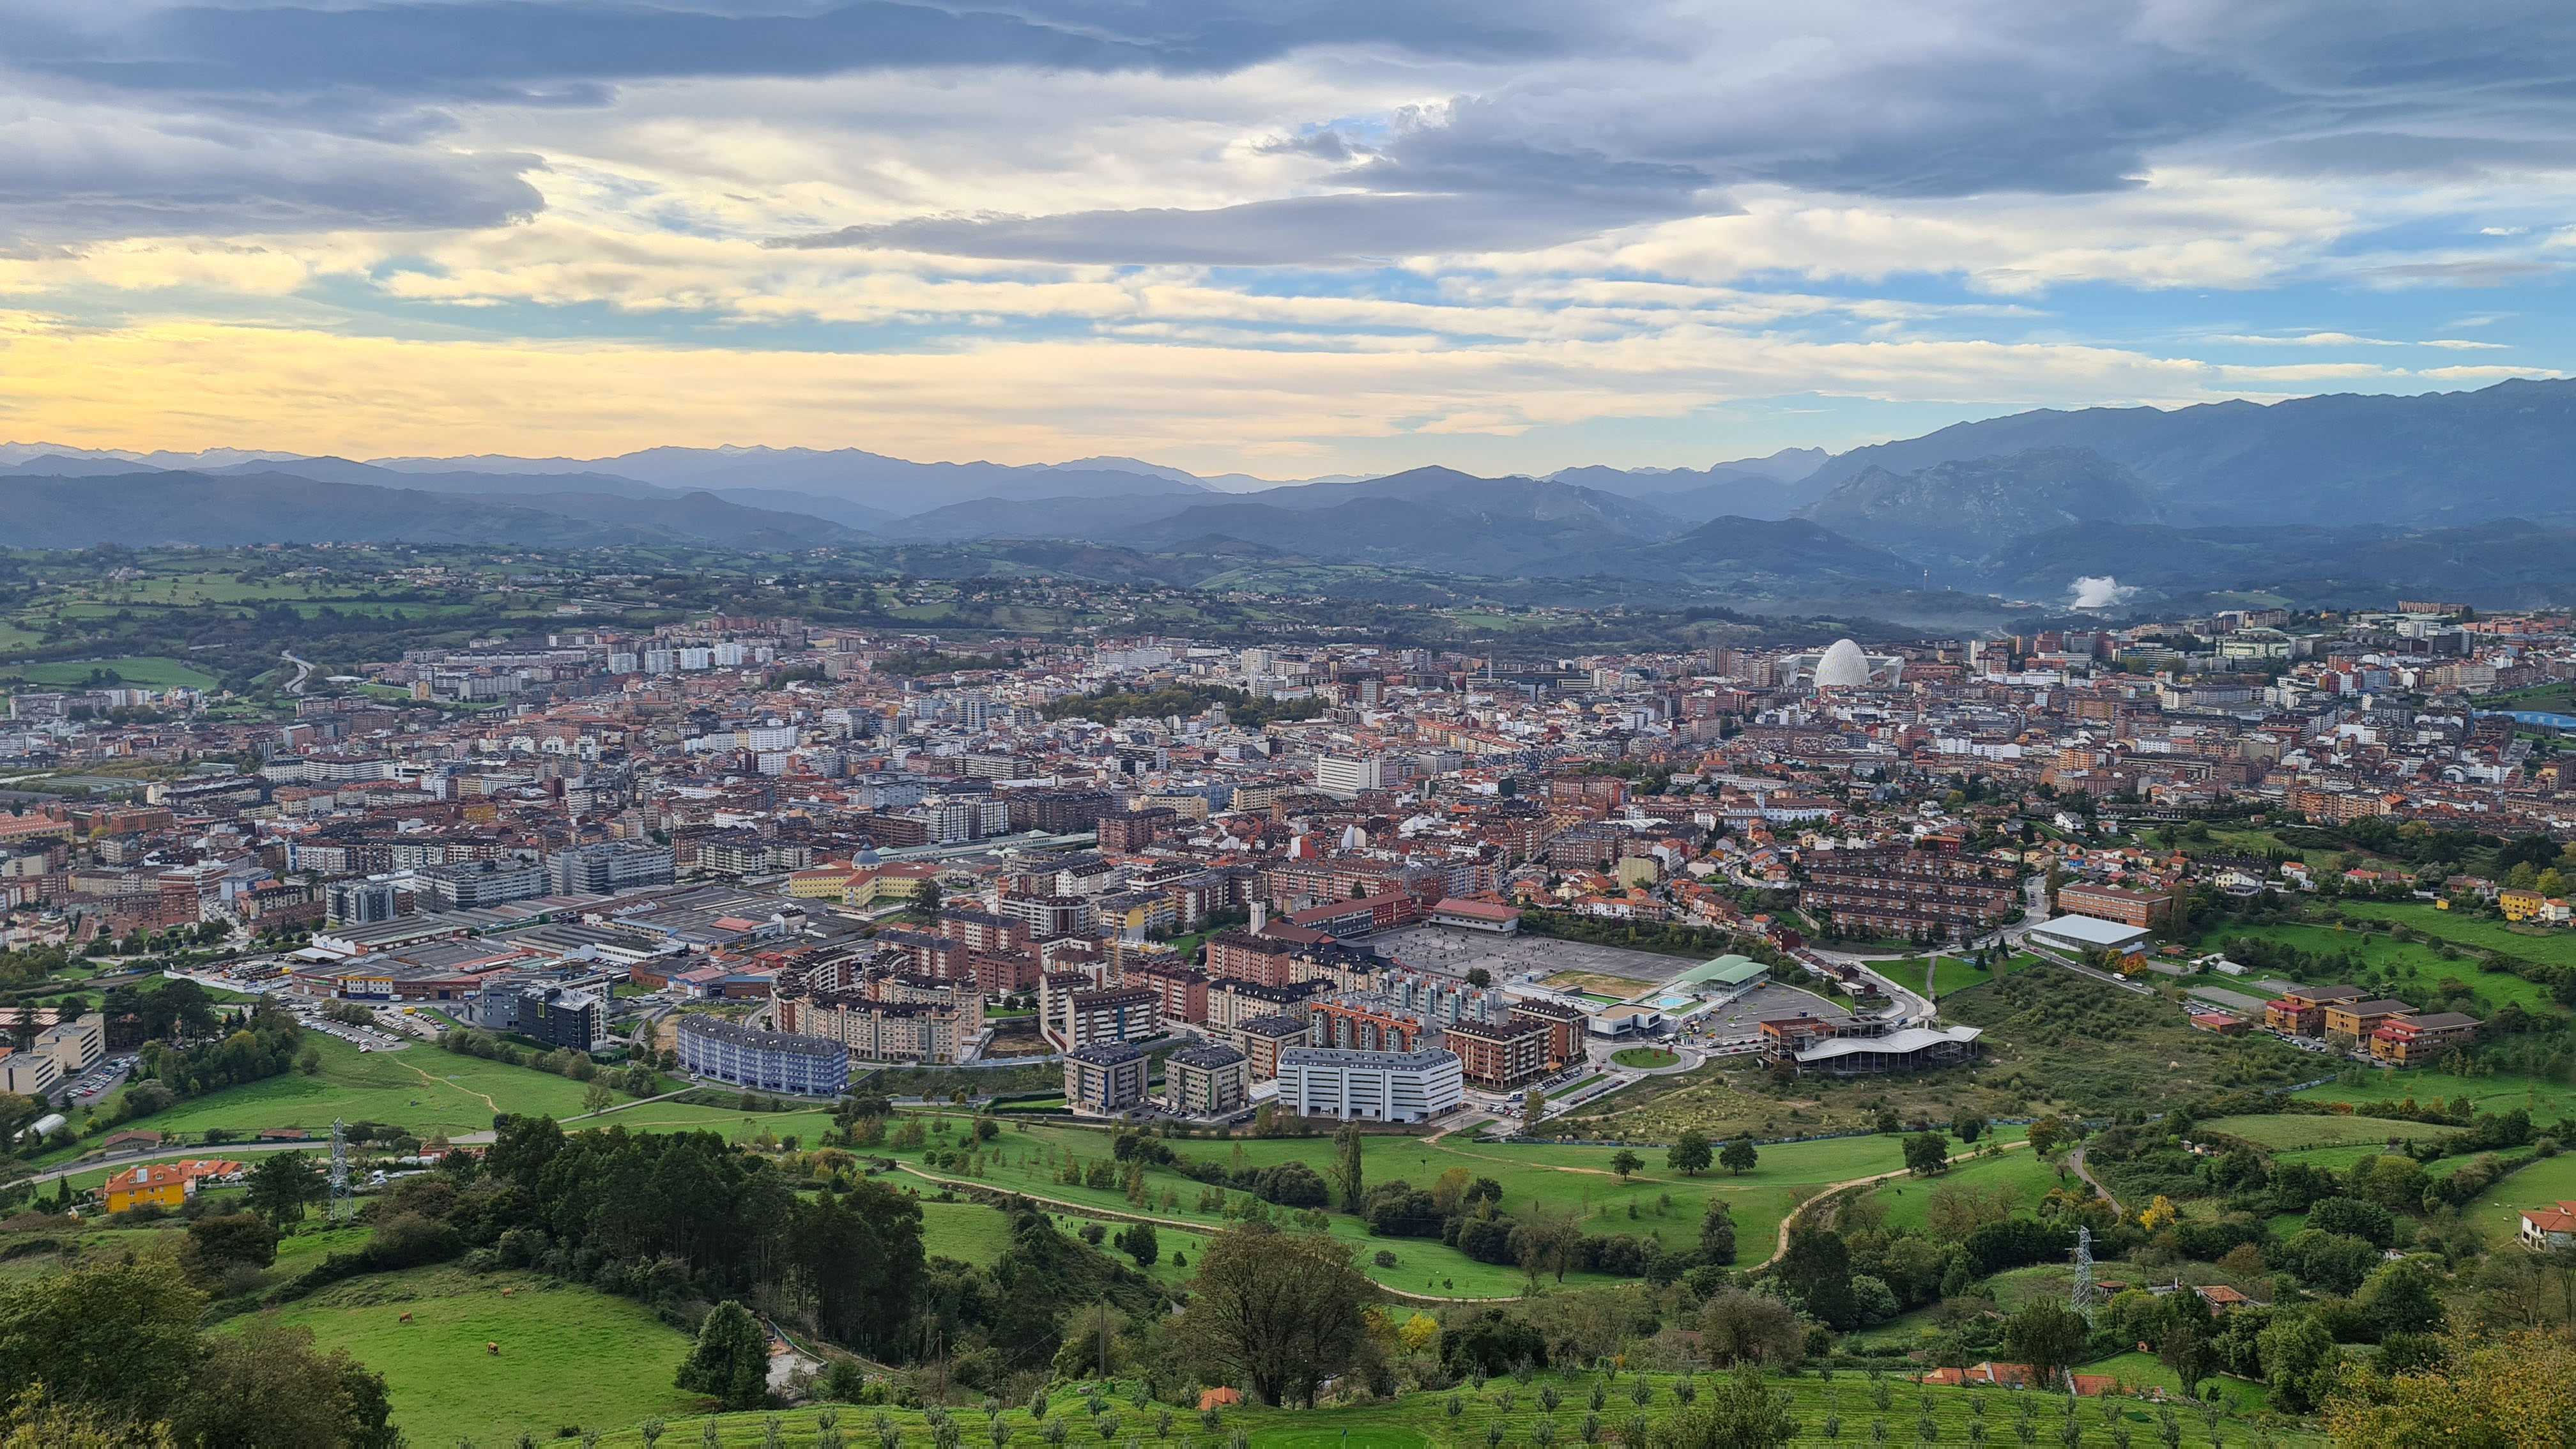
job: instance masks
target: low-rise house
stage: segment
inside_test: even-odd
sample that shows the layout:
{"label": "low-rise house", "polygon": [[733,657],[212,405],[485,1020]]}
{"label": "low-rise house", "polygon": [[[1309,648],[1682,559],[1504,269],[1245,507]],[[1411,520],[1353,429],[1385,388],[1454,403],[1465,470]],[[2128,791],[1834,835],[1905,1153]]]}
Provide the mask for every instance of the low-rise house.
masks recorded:
{"label": "low-rise house", "polygon": [[2552,1206],[2524,1210],[2519,1217],[2518,1241],[2532,1251],[2554,1251],[2576,1246],[2576,1201],[2560,1200]]}

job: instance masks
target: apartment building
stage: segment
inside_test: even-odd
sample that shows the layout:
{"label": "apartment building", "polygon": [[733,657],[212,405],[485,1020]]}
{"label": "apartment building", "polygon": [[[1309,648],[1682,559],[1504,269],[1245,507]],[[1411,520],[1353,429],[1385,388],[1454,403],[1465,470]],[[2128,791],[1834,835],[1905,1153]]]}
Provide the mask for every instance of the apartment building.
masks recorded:
{"label": "apartment building", "polygon": [[1547,1023],[1527,1019],[1497,1022],[1459,1021],[1448,1026],[1442,1042],[1457,1057],[1465,1082],[1491,1090],[1510,1090],[1537,1080],[1547,1074],[1550,1028]]}
{"label": "apartment building", "polygon": [[1067,1052],[1063,1058],[1066,1102],[1076,1115],[1096,1117],[1118,1116],[1147,1102],[1149,1059],[1143,1048],[1124,1041],[1106,1040],[1079,1046]]}
{"label": "apartment building", "polygon": [[2315,1037],[2324,1036],[2326,1011],[2329,1005],[2359,1001],[2367,994],[2360,988],[2349,984],[2298,988],[2266,1003],[2264,1023],[2268,1029],[2285,1035]]}
{"label": "apartment building", "polygon": [[1168,1110],[1184,1117],[1215,1119],[1237,1114],[1248,1106],[1252,1078],[1249,1060],[1241,1050],[1221,1043],[1202,1043],[1173,1052],[1164,1061],[1165,1086],[1163,1099]]}
{"label": "apartment building", "polygon": [[2453,1048],[2473,1043],[2484,1022],[2456,1011],[2416,1016],[2394,1017],[2380,1024],[2369,1036],[2368,1048],[2373,1058],[2393,1066],[2422,1066]]}

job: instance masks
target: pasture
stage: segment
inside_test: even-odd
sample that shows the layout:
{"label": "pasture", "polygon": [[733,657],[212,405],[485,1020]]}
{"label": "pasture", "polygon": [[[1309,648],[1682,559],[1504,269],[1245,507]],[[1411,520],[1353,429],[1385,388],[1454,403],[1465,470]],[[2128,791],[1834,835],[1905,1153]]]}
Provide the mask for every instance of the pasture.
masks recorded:
{"label": "pasture", "polygon": [[2512,1243],[2519,1230],[2519,1212],[2527,1208],[2549,1206],[2563,1200],[2576,1200],[2576,1154],[2563,1154],[2531,1164],[2504,1178],[2462,1210],[2464,1218],[2492,1244]]}
{"label": "pasture", "polygon": [[[1680,1408],[1673,1373],[1628,1373],[1600,1383],[1606,1402],[1597,1415],[1587,1407],[1597,1373],[1542,1371],[1526,1388],[1507,1378],[1448,1391],[1416,1391],[1385,1401],[1303,1409],[1240,1406],[1224,1409],[1214,1430],[1176,1411],[1166,1432],[1156,1411],[1139,1409],[1115,1386],[1103,1406],[1118,1419],[1107,1435],[1160,1449],[1241,1434],[1249,1449],[1410,1449],[1581,1442],[1586,1417],[1594,1418],[1596,1439],[1627,1438],[1636,1418],[1656,1427]],[[2069,1401],[2056,1396],[1974,1388],[1927,1388],[1893,1377],[1874,1383],[1847,1371],[1827,1380],[1812,1369],[1791,1377],[1771,1376],[1768,1386],[1788,1393],[1799,1444],[2010,1442],[2027,1414],[2036,1439],[2108,1446],[2114,1421],[2141,1444],[2160,1437],[2162,1411],[2133,1391],[2172,1384],[2171,1374],[2150,1356],[2131,1353],[2084,1369],[2116,1375],[2129,1393],[2075,1403],[2076,1440],[2061,1437]],[[830,1413],[844,1440],[861,1440],[889,1429],[907,1443],[931,1438],[921,1411],[830,1406],[776,1414],[748,1413],[667,1422],[662,1442],[683,1444],[812,1446],[822,1441],[818,1415]],[[2224,1378],[2221,1415],[2214,1428],[2190,1405],[2174,1410],[2191,1442],[2229,1449],[2263,1443],[2283,1446],[2324,1444],[2322,1437],[2253,1422],[2267,1402],[2260,1385]],[[1011,1443],[1043,1438],[1026,1405],[1009,1405],[997,1416]],[[1049,1408],[1081,1441],[1088,1413],[1080,1397],[1059,1390]],[[641,1445],[641,1434],[629,1429],[602,1436],[603,1446]],[[1545,1410],[1541,1390],[1557,1392],[1563,1406]],[[1702,1373],[1693,1382],[1704,1393],[1715,1376]],[[980,1413],[965,1427],[983,1434]]]}
{"label": "pasture", "polygon": [[158,689],[181,687],[212,690],[219,680],[176,659],[156,657],[120,657],[96,660],[0,666],[0,677],[19,679],[30,685],[48,688],[74,688],[84,686],[96,671],[113,672],[123,684]]}
{"label": "pasture", "polygon": [[671,1382],[691,1340],[640,1303],[527,1272],[474,1275],[452,1267],[429,1267],[350,1280],[278,1311],[282,1321],[311,1328],[322,1349],[343,1348],[387,1380],[395,1421],[414,1444],[511,1443],[524,1434],[543,1442],[565,1429],[597,1430],[634,1425],[650,1415],[685,1415],[707,1401],[679,1392]]}
{"label": "pasture", "polygon": [[[1694,1243],[1709,1200],[1726,1200],[1736,1221],[1741,1266],[1767,1258],[1781,1220],[1800,1203],[1831,1184],[1902,1169],[1902,1149],[1896,1137],[1868,1136],[1762,1146],[1756,1169],[1737,1177],[1719,1168],[1688,1178],[1667,1168],[1660,1150],[1641,1150],[1647,1166],[1624,1181],[1610,1167],[1616,1148],[1543,1144],[1490,1144],[1450,1135],[1431,1139],[1374,1134],[1363,1139],[1363,1179],[1370,1187],[1397,1179],[1425,1189],[1452,1167],[1495,1180],[1504,1189],[1503,1212],[1574,1214],[1588,1233],[1658,1239],[1676,1252]],[[1070,1157],[1093,1163],[1110,1157],[1107,1134],[1077,1127],[1017,1122],[972,1165],[942,1169],[925,1164],[942,1139],[921,1151],[897,1154],[906,1173],[929,1181],[1007,1191],[1109,1215],[1140,1216],[1187,1231],[1213,1232],[1227,1222],[1208,1187],[1166,1166],[1144,1172],[1141,1205],[1116,1186],[1092,1187],[1055,1180]],[[1518,1268],[1478,1263],[1435,1239],[1373,1239],[1358,1219],[1335,1211],[1327,1231],[1356,1248],[1365,1272],[1392,1290],[1434,1298],[1514,1296],[1527,1279]],[[1326,1138],[1174,1139],[1176,1153],[1252,1170],[1298,1160],[1324,1175],[1333,1167],[1334,1145]],[[1380,1249],[1397,1256],[1393,1267],[1373,1263]],[[1609,1280],[1569,1273],[1566,1284]]]}

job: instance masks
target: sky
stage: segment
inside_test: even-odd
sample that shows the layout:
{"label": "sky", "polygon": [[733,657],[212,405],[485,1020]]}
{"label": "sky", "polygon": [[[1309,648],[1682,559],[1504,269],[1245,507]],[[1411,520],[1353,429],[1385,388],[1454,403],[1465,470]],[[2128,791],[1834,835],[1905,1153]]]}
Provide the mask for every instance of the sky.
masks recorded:
{"label": "sky", "polygon": [[0,0],[0,439],[139,449],[272,448],[360,457],[491,452],[592,457],[657,445],[857,447],[916,459],[1031,463],[1109,454],[1279,479],[1444,464],[1492,474],[1575,466],[1696,467],[1798,445],[1840,448],[2028,408],[2460,389],[2575,370],[2566,269],[2576,257],[2576,6],[2263,0],[1566,4],[1564,0],[868,0],[415,0],[382,4]]}

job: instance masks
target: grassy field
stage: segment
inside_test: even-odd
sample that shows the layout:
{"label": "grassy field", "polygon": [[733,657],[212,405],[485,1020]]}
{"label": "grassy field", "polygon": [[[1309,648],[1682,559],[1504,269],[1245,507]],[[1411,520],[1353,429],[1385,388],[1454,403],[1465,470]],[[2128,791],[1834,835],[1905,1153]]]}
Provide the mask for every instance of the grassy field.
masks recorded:
{"label": "grassy field", "polygon": [[[1504,1189],[1504,1211],[1576,1213],[1589,1233],[1657,1237],[1677,1250],[1694,1239],[1710,1198],[1731,1204],[1745,1266],[1767,1257],[1782,1217],[1825,1185],[1898,1169],[1903,1161],[1897,1138],[1873,1136],[1764,1146],[1756,1169],[1739,1177],[1718,1171],[1687,1178],[1671,1172],[1651,1152],[1646,1170],[1623,1182],[1609,1168],[1615,1149],[1370,1135],[1363,1141],[1363,1175],[1370,1185],[1400,1179],[1425,1188],[1451,1167],[1494,1178]],[[1071,1205],[1213,1231],[1226,1221],[1220,1213],[1197,1209],[1203,1186],[1171,1169],[1154,1168],[1144,1175],[1149,1206],[1133,1206],[1120,1189],[1059,1184],[1052,1179],[1067,1153],[1091,1162],[1108,1156],[1106,1134],[1050,1124],[1013,1124],[975,1177],[907,1162],[915,1177],[1022,1193]],[[1434,1240],[1371,1238],[1360,1221],[1336,1211],[1329,1231],[1356,1247],[1369,1274],[1393,1290],[1438,1297],[1516,1296],[1527,1282],[1519,1269],[1478,1263]],[[1332,1164],[1333,1146],[1326,1138],[1175,1142],[1176,1152],[1255,1168],[1296,1160],[1325,1172]],[[1378,1266],[1371,1259],[1379,1249],[1395,1253],[1396,1266]],[[1570,1273],[1565,1282],[1604,1282]]]}
{"label": "grassy field", "polygon": [[175,659],[147,657],[122,657],[92,661],[13,665],[0,672],[0,677],[19,679],[33,685],[58,688],[83,686],[95,670],[114,671],[124,684],[159,689],[178,687],[211,689],[220,681]]}
{"label": "grassy field", "polygon": [[[2468,983],[2488,1012],[2513,1000],[2538,1013],[2558,1012],[2547,986],[2506,973],[2481,972],[2475,959],[2444,960],[2435,947],[2374,933],[2365,941],[2358,928],[2300,924],[2225,925],[2205,935],[2202,945],[2215,951],[2229,938],[2242,937],[2275,941],[2309,952],[2336,955],[2355,952],[2365,966],[2392,970],[2398,983],[2430,987],[2449,977]],[[2425,906],[2346,902],[2341,909],[2352,916],[2392,920],[2458,941],[2465,946],[2493,947],[2530,959],[2576,964],[2576,935],[2561,931],[2538,937],[2508,932],[2504,924],[2460,917]],[[2344,984],[2343,972],[2308,973],[2307,985]]]}
{"label": "grassy field", "polygon": [[[2013,956],[2000,963],[2000,971],[1990,972],[1961,957],[1944,955],[1938,959],[1937,975],[1930,984],[1935,989],[1927,993],[1943,998],[1991,982],[1999,975],[2026,968],[2039,958],[2026,955]],[[1931,964],[1928,958],[1911,957],[1895,961],[1869,963],[1871,969],[1918,995],[1927,995],[1926,969]]]}
{"label": "grassy field", "polygon": [[1636,1068],[1662,1068],[1677,1064],[1680,1059],[1677,1054],[1664,1049],[1648,1047],[1631,1047],[1614,1053],[1612,1059],[1618,1065]]}
{"label": "grassy field", "polygon": [[2237,1137],[2269,1148],[2292,1151],[2314,1148],[2356,1146],[2383,1146],[2393,1140],[2408,1141],[2443,1135],[2459,1129],[2413,1122],[2353,1116],[2255,1115],[2221,1118],[2203,1124],[2209,1131]]}
{"label": "grassy field", "polygon": [[1870,1199],[1885,1209],[1889,1226],[1924,1230],[1928,1225],[1930,1200],[1934,1192],[1949,1185],[1983,1188],[2002,1186],[2012,1189],[2016,1209],[2033,1209],[2051,1188],[2061,1185],[2061,1179],[2050,1163],[2027,1151],[2014,1151],[1990,1158],[1965,1159],[1933,1179],[1896,1179],[1870,1190]]}
{"label": "grassy field", "polygon": [[[1507,1379],[1452,1392],[1416,1392],[1385,1402],[1307,1409],[1226,1409],[1217,1435],[1242,1431],[1251,1449],[1432,1449],[1436,1446],[1531,1445],[1539,1422],[1551,1419],[1559,1444],[1578,1443],[1593,1373],[1545,1373],[1524,1389]],[[2025,1406],[2047,1442],[2058,1444],[2065,1400],[1989,1389],[1926,1388],[1892,1377],[1879,1386],[1848,1372],[1826,1381],[1811,1371],[1773,1383],[1792,1394],[1798,1444],[1920,1443],[1926,1417],[1940,1443],[1973,1443],[1970,1425],[1982,1424],[1988,1443],[2009,1443]],[[669,1423],[663,1443],[810,1446],[819,1440],[815,1409],[777,1415],[777,1438],[768,1439],[770,1416],[756,1413],[717,1417],[714,1438],[704,1438],[705,1419]],[[1622,1432],[1633,1415],[1658,1423],[1678,1408],[1672,1375],[1624,1374],[1606,1385],[1608,1403],[1599,1416],[1603,1438]],[[2220,1449],[2255,1444],[2259,1432],[2280,1445],[2324,1444],[2323,1437],[2257,1426],[2248,1416],[2265,1406],[2259,1385],[2221,1380],[2230,1409],[2217,1428]],[[2083,1444],[2109,1445],[2106,1411],[2127,1427],[2139,1445],[2158,1441],[2158,1415],[2153,1405],[2127,1397],[2081,1402],[2076,1414]],[[2115,1373],[2128,1385],[2170,1384],[2173,1380],[2150,1355],[2127,1355],[2084,1370]],[[1152,1418],[1112,1393],[1120,1436],[1161,1448],[1173,1441],[1155,1434]],[[927,1424],[918,1410],[887,1410],[885,1422],[907,1441],[928,1441]],[[836,1410],[842,1435],[863,1440],[874,1432],[878,1410],[843,1408]],[[1016,1443],[1035,1439],[1037,1426],[1022,1404],[998,1416]],[[1079,1424],[1087,1415],[1079,1398],[1059,1392],[1053,1411]],[[1173,1435],[1194,1443],[1208,1436],[1189,1415],[1175,1415]],[[2198,1413],[2185,1407],[2182,1422],[2191,1443],[2212,1442]],[[1567,1402],[1552,1415],[1542,1410],[1536,1392],[1553,1385]],[[638,1445],[642,1436],[629,1430],[602,1436],[605,1445]],[[1890,1407],[1876,1409],[1872,1396],[1883,1387]],[[1644,1406],[1630,1396],[1640,1382],[1649,1392]],[[965,1426],[980,1437],[979,1414]]]}
{"label": "grassy field", "polygon": [[216,1127],[238,1132],[297,1127],[325,1134],[334,1119],[395,1124],[422,1137],[489,1130],[496,1112],[550,1113],[560,1118],[581,1114],[584,1085],[561,1076],[419,1045],[397,1053],[364,1053],[339,1038],[308,1031],[303,1040],[319,1052],[322,1069],[312,1077],[292,1072],[181,1103],[132,1125],[161,1131],[195,1133]]}
{"label": "grassy field", "polygon": [[639,1303],[525,1272],[474,1276],[452,1267],[432,1267],[353,1280],[284,1309],[282,1321],[312,1328],[321,1348],[343,1348],[387,1379],[395,1419],[413,1444],[509,1443],[524,1433],[546,1441],[565,1428],[600,1429],[630,1426],[653,1414],[676,1418],[707,1402],[676,1391],[671,1382],[690,1340]]}
{"label": "grassy field", "polygon": [[2576,932],[2564,928],[2524,927],[2438,909],[2429,904],[2344,902],[2340,907],[2346,916],[2395,921],[2466,947],[2497,950],[2520,958],[2560,965],[2576,965]]}
{"label": "grassy field", "polygon": [[[2447,1102],[2465,1094],[2478,1112],[2504,1112],[2519,1108],[2529,1110],[2535,1122],[2546,1126],[2576,1113],[2576,1086],[2510,1073],[2466,1078],[2420,1069],[2355,1068],[2359,1081],[2340,1080],[2296,1093],[2303,1100],[2355,1103],[2402,1100],[2410,1095],[2420,1102],[2438,1099]],[[2402,1129],[2410,1124],[2395,1123],[2391,1126]]]}
{"label": "grassy field", "polygon": [[2518,1214],[2526,1208],[2552,1205],[2561,1200],[2576,1200],[2576,1154],[2565,1154],[2531,1164],[2503,1179],[2464,1208],[2463,1217],[2493,1244],[2510,1243],[2519,1231]]}

